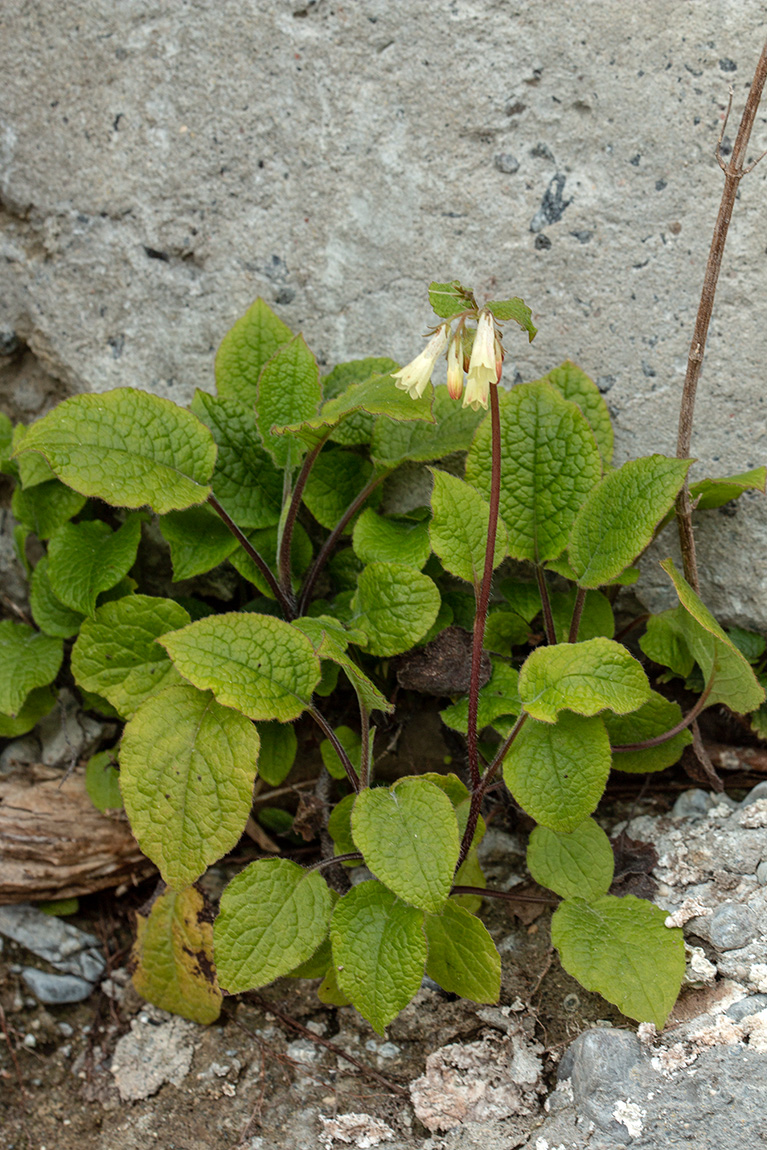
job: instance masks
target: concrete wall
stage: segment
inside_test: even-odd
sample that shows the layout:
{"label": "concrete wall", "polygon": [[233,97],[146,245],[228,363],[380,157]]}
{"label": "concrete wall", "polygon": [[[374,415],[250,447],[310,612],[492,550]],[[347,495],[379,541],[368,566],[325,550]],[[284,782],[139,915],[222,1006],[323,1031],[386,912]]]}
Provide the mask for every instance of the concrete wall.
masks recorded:
{"label": "concrete wall", "polygon": [[[424,288],[429,279],[459,277],[483,295],[521,294],[533,308],[541,334],[532,346],[510,337],[509,377],[534,378],[569,355],[600,383],[616,420],[618,461],[652,450],[673,454],[681,382],[722,180],[713,153],[731,83],[737,115],[725,134],[730,143],[767,27],[762,0],[537,0],[238,0],[5,0],[0,11],[0,247],[0,349],[10,352],[3,383],[5,408],[28,419],[59,393],[134,385],[186,402],[196,386],[211,389],[214,349],[233,320],[260,294],[311,343],[323,365],[372,352],[410,359],[429,315]],[[767,161],[743,183],[730,235],[701,386],[693,450],[711,474],[741,471],[766,461]],[[707,512],[699,530],[705,595],[723,616],[767,627],[767,503],[757,495],[742,499],[734,518]],[[752,152],[767,147],[767,102],[755,125]]]}

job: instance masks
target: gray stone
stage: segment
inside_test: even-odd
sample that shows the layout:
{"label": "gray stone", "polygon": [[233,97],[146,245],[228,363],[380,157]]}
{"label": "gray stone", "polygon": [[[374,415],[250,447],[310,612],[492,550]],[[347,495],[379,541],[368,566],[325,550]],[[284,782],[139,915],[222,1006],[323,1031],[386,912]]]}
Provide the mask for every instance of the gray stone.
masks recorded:
{"label": "gray stone", "polygon": [[758,882],[762,885],[767,885],[767,860],[762,860],[756,868],[756,877]]}
{"label": "gray stone", "polygon": [[709,793],[699,788],[692,788],[681,793],[676,800],[672,808],[671,814],[675,817],[699,818],[705,816],[710,808],[715,805],[715,801]]}
{"label": "gray stone", "polygon": [[745,808],[751,805],[761,799],[767,799],[767,779],[755,785],[740,803],[740,808]]}
{"label": "gray stone", "polygon": [[717,908],[710,920],[708,936],[710,941],[718,950],[723,951],[739,949],[747,945],[755,935],[757,927],[755,919],[748,907],[738,903],[726,902]]}
{"label": "gray stone", "polygon": [[[214,352],[224,333],[257,295],[263,295],[327,365],[365,354],[390,354],[404,363],[420,349],[419,334],[431,316],[423,290],[430,277],[463,277],[482,297],[524,293],[542,333],[532,345],[510,330],[506,374],[534,380],[569,356],[594,378],[614,378],[609,394],[617,431],[617,462],[646,452],[674,450],[679,396],[722,179],[713,154],[731,75],[737,75],[736,118],[758,54],[762,0],[687,5],[682,37],[676,0],[646,0],[639,13],[609,0],[557,7],[556,18],[541,20],[533,0],[483,9],[450,3],[329,5],[275,0],[254,12],[233,0],[197,0],[191,20],[186,5],[160,5],[149,17],[134,4],[10,0],[0,49],[3,80],[0,326],[67,392],[99,391],[128,384],[187,402],[196,387],[212,390]],[[742,183],[697,402],[693,478],[743,471],[761,462],[767,407],[762,385],[767,336],[761,308],[767,271],[760,253],[760,172]],[[744,495],[733,518],[702,511],[697,530],[703,598],[725,621],[767,626],[767,501]],[[671,585],[649,558],[638,594],[656,609],[671,602]],[[15,411],[41,411],[51,393],[30,391],[13,377],[2,394]],[[495,156],[530,156],[528,179],[499,179]],[[527,230],[548,197],[546,235]],[[723,72],[720,61],[737,63],[738,73]]]}
{"label": "gray stone", "polygon": [[494,163],[497,170],[506,174],[515,174],[519,169],[519,160],[512,154],[506,153],[495,156]]}
{"label": "gray stone", "polygon": [[152,1096],[166,1082],[179,1086],[189,1071],[199,1027],[178,1017],[171,1017],[149,1006],[135,1019],[131,1021],[131,1031],[118,1040],[112,1060],[111,1070],[122,1101],[136,1101]]}
{"label": "gray stone", "polygon": [[39,761],[41,751],[39,742],[33,735],[28,735],[8,743],[0,754],[0,775],[11,773],[19,768]]}
{"label": "gray stone", "polygon": [[98,981],[105,968],[105,961],[97,938],[54,916],[48,915],[27,903],[0,907],[0,933],[49,962],[62,972],[76,975],[90,982]]}
{"label": "gray stone", "polygon": [[589,1118],[604,1130],[611,1131],[617,1126],[612,1112],[615,1098],[627,1091],[632,1071],[641,1059],[641,1047],[634,1032],[604,1028],[594,1028],[581,1034],[572,1045],[571,1082],[573,1094],[577,1104]]}
{"label": "gray stone", "polygon": [[763,1010],[767,1009],[767,994],[755,994],[739,1000],[729,1006],[726,1012],[727,1016],[737,1023],[749,1015],[758,1013]]}
{"label": "gray stone", "polygon": [[59,692],[58,705],[36,726],[42,748],[40,761],[47,766],[67,766],[90,754],[95,748],[103,733],[103,725],[91,717],[81,712],[79,702],[67,688]]}
{"label": "gray stone", "polygon": [[58,1005],[82,1001],[88,998],[93,991],[95,985],[91,982],[72,974],[54,974],[31,967],[24,967],[21,973],[26,984],[39,1001],[47,1005]]}

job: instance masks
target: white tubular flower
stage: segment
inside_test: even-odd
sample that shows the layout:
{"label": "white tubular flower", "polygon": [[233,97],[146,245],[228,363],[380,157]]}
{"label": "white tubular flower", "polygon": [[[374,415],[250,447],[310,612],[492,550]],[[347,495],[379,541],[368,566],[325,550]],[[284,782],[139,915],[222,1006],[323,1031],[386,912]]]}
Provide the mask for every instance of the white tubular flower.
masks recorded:
{"label": "white tubular flower", "polygon": [[476,411],[481,406],[487,410],[490,384],[497,384],[500,376],[500,362],[496,352],[496,339],[493,318],[490,312],[483,310],[480,315],[470,360],[467,384],[463,402],[464,407],[470,406]]}
{"label": "white tubular flower", "polygon": [[419,399],[423,394],[431,378],[437,360],[443,351],[445,347],[449,325],[442,325],[431,339],[424,350],[412,361],[399,371],[392,373],[396,386],[401,389],[407,391],[412,399]]}
{"label": "white tubular flower", "polygon": [[462,339],[460,335],[456,335],[451,341],[448,350],[447,382],[447,386],[450,397],[454,400],[460,399],[463,389],[464,380]]}

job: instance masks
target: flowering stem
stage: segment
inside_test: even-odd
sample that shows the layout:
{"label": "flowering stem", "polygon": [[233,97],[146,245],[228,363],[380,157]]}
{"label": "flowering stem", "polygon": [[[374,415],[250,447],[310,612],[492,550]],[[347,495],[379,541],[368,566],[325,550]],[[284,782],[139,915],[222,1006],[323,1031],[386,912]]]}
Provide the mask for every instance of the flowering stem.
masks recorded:
{"label": "flowering stem", "polygon": [[261,556],[255,549],[239,527],[235,523],[212,494],[208,498],[208,502],[233,534],[243,549],[254,562],[265,579],[276,599],[279,603],[287,620],[291,621],[295,616],[294,606],[284,594],[268,566]]}
{"label": "flowering stem", "polygon": [[391,473],[391,469],[373,477],[351,503],[322,546],[309,571],[301,593],[298,610],[299,616],[304,614],[317,578],[328,559],[332,551],[349,522],[363,505],[378,485]]}
{"label": "flowering stem", "polygon": [[346,751],[338,739],[335,733],[316,706],[312,704],[308,707],[309,712],[326,737],[331,743],[343,766],[350,784],[356,793],[360,791],[360,782]]}
{"label": "flowering stem", "polygon": [[568,643],[576,643],[577,639],[583,610],[587,593],[586,589],[578,587],[576,595],[570,629],[568,637]]}
{"label": "flowering stem", "polygon": [[476,597],[476,610],[474,626],[472,658],[469,693],[467,739],[469,768],[473,792],[480,786],[477,719],[483,644],[492,579],[500,497],[501,464],[500,410],[497,386],[490,386],[491,436],[492,447],[490,505],[483,579]]}
{"label": "flowering stem", "polygon": [[291,580],[291,548],[294,527],[304,489],[313,465],[328,437],[326,434],[307,455],[305,459],[292,493],[290,504],[284,524],[279,554],[278,567],[281,586],[286,597],[290,599],[293,595]]}
{"label": "flowering stem", "polygon": [[548,592],[543,568],[541,564],[535,563],[536,576],[543,608],[544,626],[548,645],[554,645],[556,642],[556,635]]}

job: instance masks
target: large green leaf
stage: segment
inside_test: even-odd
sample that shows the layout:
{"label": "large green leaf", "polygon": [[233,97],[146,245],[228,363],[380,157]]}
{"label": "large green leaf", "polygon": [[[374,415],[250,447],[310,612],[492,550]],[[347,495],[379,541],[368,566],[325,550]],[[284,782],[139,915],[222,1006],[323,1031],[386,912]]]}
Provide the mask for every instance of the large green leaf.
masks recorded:
{"label": "large green leaf", "polygon": [[208,572],[223,562],[240,546],[229,528],[207,504],[168,513],[159,519],[158,524],[160,531],[170,548],[174,582],[178,582]]}
{"label": "large green leaf", "polygon": [[608,836],[593,819],[587,818],[571,832],[562,833],[543,826],[536,827],[530,837],[527,853],[527,865],[534,880],[565,898],[595,899],[607,893],[612,882],[614,871],[614,855]]}
{"label": "large green leaf", "polygon": [[48,539],[53,532],[80,512],[85,504],[87,498],[54,479],[26,489],[17,486],[13,494],[11,510],[14,517],[42,540]]}
{"label": "large green leaf", "polygon": [[0,620],[0,713],[16,719],[29,694],[36,688],[47,686],[57,676],[63,656],[63,644],[61,639],[42,634],[26,624],[9,620]]}
{"label": "large green leaf", "polygon": [[61,603],[52,590],[48,573],[48,556],[44,555],[37,564],[32,574],[30,589],[30,606],[33,618],[37,626],[48,635],[64,638],[70,638],[77,634],[86,616],[81,611],[75,611]]}
{"label": "large green leaf", "polygon": [[162,398],[129,387],[103,393],[80,395],[66,400],[28,428],[15,454],[21,458],[30,451],[41,454],[61,481],[83,495],[97,497],[115,506],[137,508],[147,505],[159,514],[203,502],[210,493],[209,481],[216,461],[216,446],[208,430],[193,414]]}
{"label": "large green leaf", "polygon": [[223,507],[239,527],[245,530],[270,527],[278,523],[282,503],[283,477],[261,445],[255,414],[251,408],[235,400],[216,398],[198,390],[190,408],[210,430],[218,447],[218,454],[212,480],[213,492]]}
{"label": "large green leaf", "polygon": [[[478,703],[478,730],[493,724],[501,716],[517,716],[521,709],[518,691],[519,672],[501,659],[493,659],[493,669],[490,681],[480,689]],[[468,724],[468,695],[439,713],[447,726],[466,735]]]}
{"label": "large green leaf", "polygon": [[181,891],[166,890],[154,900],[148,915],[138,912],[136,940],[132,950],[133,985],[143,998],[164,1010],[200,1024],[210,1024],[219,1017],[222,998],[213,963],[213,928],[201,894],[193,886]]}
{"label": "large green leaf", "polygon": [[649,544],[657,526],[673,503],[684,482],[691,460],[681,460],[656,454],[628,462],[618,469],[609,472],[583,504],[572,527],[568,550],[569,561],[582,587],[596,588],[616,578]]}
{"label": "large green leaf", "polygon": [[713,686],[707,700],[707,707],[721,702],[738,713],[746,713],[759,707],[765,700],[765,693],[748,662],[697,595],[676,569],[672,560],[668,559],[659,564],[672,580],[685,613],[682,619],[683,633],[690,652],[700,667],[706,681],[715,676]]}
{"label": "large green leaf", "polygon": [[85,615],[94,616],[98,594],[116,586],[128,572],[135,561],[141,534],[141,516],[130,516],[116,532],[101,520],[89,520],[77,524],[67,523],[54,532],[49,542],[47,575],[54,595],[66,606]]}
{"label": "large green leaf", "polygon": [[477,1003],[494,1003],[498,1001],[500,993],[501,959],[496,947],[486,928],[475,916],[449,900],[438,914],[427,914],[425,924],[428,949],[426,973],[445,990]]}
{"label": "large green leaf", "polygon": [[261,371],[277,350],[293,339],[293,333],[272,311],[260,297],[226,334],[216,354],[215,369],[217,391],[220,398],[237,400],[252,407],[258,398],[258,382]]}
{"label": "large green leaf", "polygon": [[410,777],[401,780],[390,788],[367,789],[359,793],[352,816],[352,834],[357,848],[363,852],[367,866],[388,888],[409,904],[431,912],[437,912],[448,898],[460,846],[456,816],[449,798],[439,787],[424,778]]}
{"label": "large green leaf", "polygon": [[530,636],[530,627],[517,613],[504,608],[493,608],[488,612],[483,640],[483,647],[487,650],[499,655],[510,657],[513,652],[513,648],[527,643]]}
{"label": "large green leaf", "polygon": [[[682,715],[680,706],[656,692],[652,692],[650,699],[636,711],[624,716],[605,714],[604,719],[612,747],[637,743],[659,735],[671,729],[681,721]],[[667,741],[656,746],[632,752],[613,752],[613,768],[624,772],[641,773],[661,770],[677,762],[686,746],[692,743],[692,736],[689,729],[684,729]]]}
{"label": "large green leaf", "polygon": [[726,477],[704,479],[690,485],[690,496],[697,509],[707,509],[716,508],[736,499],[747,490],[756,490],[764,493],[767,480],[767,467],[761,466],[746,472]]}
{"label": "large green leaf", "polygon": [[597,992],[614,1004],[626,1015],[639,1021],[653,1022],[658,1029],[662,1029],[679,992],[685,968],[685,955],[682,929],[664,927],[667,912],[630,894],[622,898],[605,895],[589,903],[580,899],[566,900],[555,911],[551,925],[552,943],[558,948],[563,967],[588,990]]}
{"label": "large green leaf", "polygon": [[284,722],[295,719],[310,705],[312,693],[320,678],[319,661],[308,638],[288,623],[267,615],[233,612],[201,619],[163,638],[162,643],[181,674],[201,690],[210,689],[221,704],[236,709],[254,720],[277,720]]}
{"label": "large green leaf", "polygon": [[98,607],[93,619],[85,619],[73,649],[71,659],[72,672],[79,686],[106,698],[123,718],[130,718],[144,701],[164,688],[181,682],[181,677],[164,650],[155,640],[166,633],[180,629],[190,622],[190,616],[184,608],[172,600],[141,595],[132,595]]}
{"label": "large green leaf", "polygon": [[442,385],[434,389],[433,413],[434,423],[395,422],[382,417],[377,420],[371,443],[371,454],[377,466],[384,468],[393,468],[405,461],[425,462],[437,460],[452,452],[468,450],[477,427],[486,416],[484,411],[476,412],[469,408],[464,408],[449,397],[446,386]]}
{"label": "large green leaf", "polygon": [[604,468],[608,468],[612,465],[613,451],[613,430],[608,407],[595,383],[576,365],[568,360],[548,373],[544,378],[556,387],[565,398],[576,403],[588,421],[595,436]]}
{"label": "large green leaf", "polygon": [[425,635],[436,619],[440,605],[440,595],[435,583],[426,575],[405,564],[376,562],[368,565],[360,576],[353,604],[355,613],[354,625],[367,636],[367,651],[374,655],[384,656],[397,654],[407,650]]}
{"label": "large green leaf", "polygon": [[645,634],[640,637],[639,644],[644,654],[653,661],[663,666],[669,667],[676,675],[686,678],[692,671],[695,661],[689,649],[685,635],[685,611],[683,607],[677,607],[655,615],[651,615],[647,622]]}
{"label": "large green leaf", "polygon": [[322,660],[330,661],[342,669],[358,698],[368,711],[379,710],[390,713],[394,710],[393,706],[369,678],[364,673],[345,649],[349,642],[364,643],[364,634],[360,632],[345,632],[336,621],[325,615],[312,618],[304,617],[295,621],[294,626],[305,634],[309,638],[318,657]]}
{"label": "large green leaf", "polygon": [[566,709],[588,717],[606,709],[621,714],[636,710],[650,698],[651,689],[645,673],[638,661],[619,643],[600,637],[577,643],[539,647],[531,653],[521,669],[519,679],[519,695],[524,708],[533,718],[553,723],[561,710]]}
{"label": "large green leaf", "polygon": [[[391,385],[390,373],[399,369],[400,364],[387,357],[370,357],[365,359],[355,360],[337,365],[322,381],[324,395],[328,401],[340,396],[354,385],[366,383],[376,376],[388,377]],[[376,417],[362,408],[347,415],[332,429],[330,439],[342,446],[368,445],[370,441]],[[411,403],[420,413],[421,401],[415,404]],[[426,412],[430,411],[429,401],[425,400]],[[397,394],[404,397],[404,393],[397,390]]]}
{"label": "large green leaf", "polygon": [[259,379],[256,418],[264,445],[278,468],[297,462],[299,441],[294,435],[290,437],[272,433],[272,427],[301,423],[315,416],[321,399],[319,372],[315,358],[300,334],[275,353],[264,368]]}
{"label": "large green leaf", "polygon": [[[374,416],[383,416],[396,421],[419,421],[434,422],[431,412],[431,399],[428,393],[415,401],[407,393],[397,389],[390,373],[397,365],[392,361],[386,361],[392,365],[387,374],[377,374],[354,384],[341,394],[325,403],[319,415],[279,429],[282,434],[299,434],[309,439],[315,434],[332,431],[334,440],[355,444],[368,442],[372,432]],[[364,431],[366,438],[361,438]]]}
{"label": "large green leaf", "polygon": [[530,719],[524,724],[504,762],[503,770],[506,783],[514,797],[530,816],[543,825],[562,832],[571,832],[595,809],[604,790],[611,764],[610,744],[603,720],[599,716],[584,717],[564,711],[554,725]]}
{"label": "large green leaf", "polygon": [[26,425],[20,423],[13,426],[11,446],[10,461],[0,469],[5,473],[19,477],[22,487],[26,490],[30,489],[37,485],[53,480],[55,476],[53,471],[42,455],[35,452],[22,453],[22,442],[26,436],[29,429]]}
{"label": "large green leaf", "polygon": [[[483,576],[489,523],[489,505],[472,485],[444,471],[431,468],[434,483],[431,500],[433,515],[429,529],[432,548],[447,571],[472,584],[478,589]],[[507,534],[503,522],[498,522],[493,567],[497,567],[507,555]]]}
{"label": "large green leaf", "polygon": [[379,1034],[418,991],[423,977],[427,955],[427,946],[423,928],[424,912],[404,903],[379,882],[369,881],[356,886],[338,902],[333,913],[330,930],[334,966],[339,987]]}
{"label": "large green leaf", "polygon": [[[304,490],[304,502],[318,522],[328,529],[334,528],[350,504],[365,486],[372,475],[372,465],[365,457],[337,447],[323,450],[315,462]],[[346,529],[351,530],[351,525]]]}
{"label": "large green leaf", "polygon": [[417,523],[387,518],[378,514],[373,509],[365,509],[358,518],[353,530],[353,546],[355,553],[364,564],[377,561],[406,563],[420,571],[426,563],[431,552],[428,526],[425,522]]}
{"label": "large green leaf", "polygon": [[158,866],[165,881],[178,890],[195,881],[212,864],[236,844],[249,818],[259,745],[257,729],[239,713],[216,702],[211,694],[186,684],[171,686],[146,700],[126,725],[120,749],[120,784],[131,828],[143,852]]}
{"label": "large green leaf", "polygon": [[[571,527],[581,504],[600,478],[602,470],[598,448],[589,423],[576,405],[566,400],[558,390],[546,381],[519,385],[507,392],[499,391],[501,422],[501,496],[500,511],[509,533],[509,554],[514,558],[539,562],[556,558],[564,550]],[[491,428],[488,420],[477,432],[467,458],[466,477],[489,499],[491,476]]]}
{"label": "large green leaf", "polygon": [[255,861],[231,881],[222,894],[219,915],[214,925],[214,944],[219,981],[231,994],[260,987],[290,972],[311,957],[326,938],[332,907],[331,893],[319,871],[308,872],[287,858]]}
{"label": "large green leaf", "polygon": [[[613,610],[609,600],[601,591],[590,590],[586,594],[578,630],[578,640],[583,641],[601,636],[612,640],[615,629]],[[568,639],[577,592],[573,587],[570,591],[550,593],[550,602],[557,643],[565,643]]]}
{"label": "large green leaf", "polygon": [[270,786],[277,787],[282,783],[289,773],[294,763],[297,751],[297,737],[292,724],[273,721],[257,724],[260,741],[260,750],[258,764],[258,775]]}
{"label": "large green leaf", "polygon": [[[0,713],[0,738],[17,738],[33,729],[39,721],[51,712],[57,701],[55,693],[49,685],[36,688],[29,693],[15,716]],[[0,645],[3,643],[0,637]]]}

